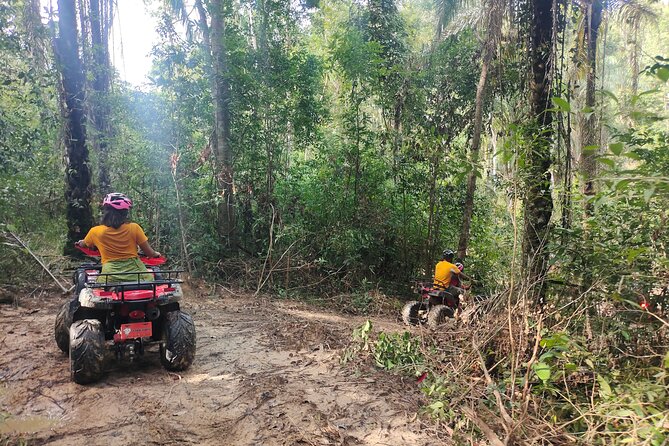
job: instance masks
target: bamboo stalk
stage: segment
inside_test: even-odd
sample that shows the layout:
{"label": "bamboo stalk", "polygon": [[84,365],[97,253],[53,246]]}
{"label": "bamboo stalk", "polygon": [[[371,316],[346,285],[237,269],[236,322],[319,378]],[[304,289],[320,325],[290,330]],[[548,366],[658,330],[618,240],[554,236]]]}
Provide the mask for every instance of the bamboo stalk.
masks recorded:
{"label": "bamboo stalk", "polygon": [[51,277],[56,284],[60,287],[64,294],[68,292],[68,291],[57,279],[45,265],[28,247],[18,236],[11,232],[8,233],[13,236],[21,245],[25,249],[31,254],[31,255],[39,264]]}

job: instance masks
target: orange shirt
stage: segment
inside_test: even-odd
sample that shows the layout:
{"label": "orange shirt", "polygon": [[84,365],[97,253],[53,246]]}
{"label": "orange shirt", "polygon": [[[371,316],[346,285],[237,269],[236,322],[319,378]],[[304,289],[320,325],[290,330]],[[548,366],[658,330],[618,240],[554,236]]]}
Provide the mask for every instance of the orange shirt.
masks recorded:
{"label": "orange shirt", "polygon": [[138,253],[138,245],[147,241],[148,239],[139,225],[135,223],[125,223],[117,229],[108,226],[102,225],[95,226],[90,230],[84,239],[84,243],[89,247],[96,246],[100,252],[102,264],[115,260],[123,260],[137,257]]}
{"label": "orange shirt", "polygon": [[444,289],[448,288],[451,283],[451,279],[453,274],[459,274],[460,272],[456,265],[447,261],[443,260],[436,264],[433,285],[435,288]]}

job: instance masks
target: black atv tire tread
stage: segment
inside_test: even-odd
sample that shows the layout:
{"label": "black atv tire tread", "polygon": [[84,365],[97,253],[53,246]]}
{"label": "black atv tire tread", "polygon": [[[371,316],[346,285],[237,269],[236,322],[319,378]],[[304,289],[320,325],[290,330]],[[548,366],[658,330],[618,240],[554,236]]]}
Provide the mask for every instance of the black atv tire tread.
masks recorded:
{"label": "black atv tire tread", "polygon": [[428,320],[427,325],[432,329],[436,329],[447,319],[453,317],[454,313],[453,309],[445,305],[435,305],[430,308],[428,315]]}
{"label": "black atv tire tread", "polygon": [[59,348],[62,352],[67,354],[69,351],[70,327],[73,320],[73,315],[71,311],[71,302],[68,301],[64,303],[56,317],[54,327],[54,332],[56,343]]}
{"label": "black atv tire tread", "polygon": [[73,381],[79,384],[86,384],[94,382],[101,378],[104,370],[105,340],[100,321],[96,319],[85,319],[79,321],[73,322],[70,328],[69,350],[71,369],[71,374]]}
{"label": "black atv tire tread", "polygon": [[160,356],[161,362],[164,368],[170,371],[183,371],[190,367],[194,359],[196,351],[196,337],[194,321],[189,314],[179,310],[167,312],[163,323],[164,331],[164,337],[160,349]]}
{"label": "black atv tire tread", "polygon": [[421,302],[415,301],[410,301],[403,306],[402,313],[402,319],[406,325],[418,325],[420,322],[419,312],[422,306]]}

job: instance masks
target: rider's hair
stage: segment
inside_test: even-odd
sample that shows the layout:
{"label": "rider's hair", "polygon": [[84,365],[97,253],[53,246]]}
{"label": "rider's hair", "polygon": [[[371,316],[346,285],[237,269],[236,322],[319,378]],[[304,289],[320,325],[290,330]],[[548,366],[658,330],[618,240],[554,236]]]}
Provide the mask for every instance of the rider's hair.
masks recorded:
{"label": "rider's hair", "polygon": [[110,206],[104,206],[101,221],[102,225],[103,225],[117,229],[122,225],[127,222],[128,214],[128,210],[119,210],[115,209]]}

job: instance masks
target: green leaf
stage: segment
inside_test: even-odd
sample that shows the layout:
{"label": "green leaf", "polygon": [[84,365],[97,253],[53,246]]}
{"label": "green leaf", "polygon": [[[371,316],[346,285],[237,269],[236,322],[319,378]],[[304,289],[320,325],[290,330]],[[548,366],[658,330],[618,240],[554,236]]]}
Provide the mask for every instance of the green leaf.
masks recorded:
{"label": "green leaf", "polygon": [[667,82],[669,79],[669,68],[663,67],[661,67],[657,69],[656,73],[655,73],[658,78],[664,82]]}
{"label": "green leaf", "polygon": [[616,102],[619,102],[617,96],[610,91],[608,90],[602,89],[601,92],[603,95],[608,97],[612,99]]}
{"label": "green leaf", "polygon": [[585,362],[591,369],[593,369],[595,368],[594,364],[592,360],[586,357]]}
{"label": "green leaf", "polygon": [[597,380],[599,384],[599,393],[601,398],[607,399],[612,396],[612,390],[609,383],[606,379],[606,378],[599,374],[597,374]]}
{"label": "green leaf", "polygon": [[570,112],[571,110],[570,103],[565,100],[559,97],[552,97],[551,99],[554,104],[558,107],[560,111],[565,112]]}
{"label": "green leaf", "polygon": [[585,153],[591,153],[596,152],[599,148],[601,146],[597,145],[587,145],[582,148],[582,151]]}
{"label": "green leaf", "polygon": [[641,160],[641,159],[640,155],[635,152],[626,152],[621,155],[634,160]]}
{"label": "green leaf", "polygon": [[539,362],[532,365],[535,373],[539,379],[541,379],[544,383],[550,379],[551,375],[551,367],[547,364],[543,362]]}
{"label": "green leaf", "polygon": [[614,154],[617,156],[620,156],[624,149],[624,144],[620,142],[617,143],[609,144],[609,150]]}
{"label": "green leaf", "polygon": [[650,187],[646,189],[645,189],[643,194],[644,200],[648,204],[650,200],[655,193],[655,187]]}
{"label": "green leaf", "polygon": [[669,351],[667,351],[665,355],[663,360],[663,364],[664,368],[669,369]]}
{"label": "green leaf", "polygon": [[612,159],[603,157],[599,157],[598,160],[600,162],[610,167],[610,168],[614,168],[615,167],[615,163]]}

